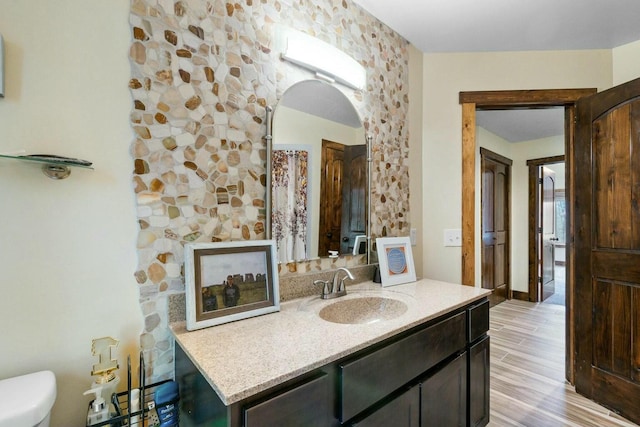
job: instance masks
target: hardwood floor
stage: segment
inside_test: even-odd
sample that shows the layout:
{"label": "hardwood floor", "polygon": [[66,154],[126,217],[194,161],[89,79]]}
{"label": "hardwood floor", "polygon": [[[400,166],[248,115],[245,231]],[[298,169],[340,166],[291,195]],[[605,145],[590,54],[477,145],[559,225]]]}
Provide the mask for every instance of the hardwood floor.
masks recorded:
{"label": "hardwood floor", "polygon": [[620,416],[576,393],[573,387],[565,381],[564,362],[565,307],[561,305],[532,303],[514,300],[508,300],[490,309],[491,364],[490,393],[490,427],[511,426],[543,427],[548,426],[576,426],[580,427],[637,426]]}

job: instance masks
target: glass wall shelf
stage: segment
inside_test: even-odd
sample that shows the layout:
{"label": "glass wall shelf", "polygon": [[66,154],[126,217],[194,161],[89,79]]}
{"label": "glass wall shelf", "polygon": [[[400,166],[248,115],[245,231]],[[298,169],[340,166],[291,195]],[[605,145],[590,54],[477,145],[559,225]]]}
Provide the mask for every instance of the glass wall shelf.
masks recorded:
{"label": "glass wall shelf", "polygon": [[71,167],[75,167],[93,170],[92,162],[80,159],[46,154],[20,155],[14,155],[0,154],[0,158],[9,159],[32,163],[36,163],[42,165],[41,170],[47,177],[57,180],[67,178],[71,173]]}

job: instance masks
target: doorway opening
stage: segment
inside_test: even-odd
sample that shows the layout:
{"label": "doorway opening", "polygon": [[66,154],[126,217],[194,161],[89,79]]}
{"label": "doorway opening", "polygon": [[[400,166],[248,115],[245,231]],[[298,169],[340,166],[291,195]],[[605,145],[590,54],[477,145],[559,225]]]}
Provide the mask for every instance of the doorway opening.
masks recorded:
{"label": "doorway opening", "polygon": [[[464,285],[475,286],[476,268],[475,254],[476,240],[476,194],[475,158],[477,150],[476,137],[476,109],[519,109],[563,107],[565,114],[565,160],[568,173],[566,194],[567,206],[568,242],[572,242],[574,220],[572,216],[573,194],[572,190],[575,180],[573,174],[576,103],[578,99],[597,93],[597,88],[582,89],[521,90],[507,91],[460,92],[459,99],[462,109],[462,216],[461,281]],[[567,248],[567,293],[566,316],[566,374],[568,382],[573,383],[575,376],[575,328],[572,292],[574,288],[573,248],[570,244]]]}
{"label": "doorway opening", "polygon": [[527,300],[533,302],[543,302],[566,305],[566,263],[567,241],[567,221],[566,174],[564,156],[528,160],[527,165],[529,169],[529,271],[529,290]]}

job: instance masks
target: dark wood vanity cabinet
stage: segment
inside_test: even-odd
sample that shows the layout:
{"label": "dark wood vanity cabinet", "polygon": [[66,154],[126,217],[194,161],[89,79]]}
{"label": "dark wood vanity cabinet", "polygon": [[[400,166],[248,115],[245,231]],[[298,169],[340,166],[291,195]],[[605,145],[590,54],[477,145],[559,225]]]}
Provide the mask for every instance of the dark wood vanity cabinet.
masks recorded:
{"label": "dark wood vanity cabinet", "polygon": [[439,426],[485,426],[489,419],[489,374],[488,301],[484,299],[466,307],[454,310],[438,318],[290,381],[229,406],[224,406],[213,390],[203,391],[201,375],[181,349],[176,345],[176,376],[181,388],[181,424],[187,427],[209,425],[254,427],[259,426],[335,426],[396,427]]}

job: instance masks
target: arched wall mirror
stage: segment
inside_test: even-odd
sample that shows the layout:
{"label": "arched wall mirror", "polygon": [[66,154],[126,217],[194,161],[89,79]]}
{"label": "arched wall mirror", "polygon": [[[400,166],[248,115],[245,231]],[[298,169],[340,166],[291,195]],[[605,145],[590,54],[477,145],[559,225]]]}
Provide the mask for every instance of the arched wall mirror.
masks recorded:
{"label": "arched wall mirror", "polygon": [[284,263],[329,256],[362,255],[367,260],[368,239],[369,159],[364,127],[355,108],[345,95],[332,85],[319,80],[304,80],[293,85],[285,91],[273,114],[271,166],[271,238],[277,241],[279,262]]}

